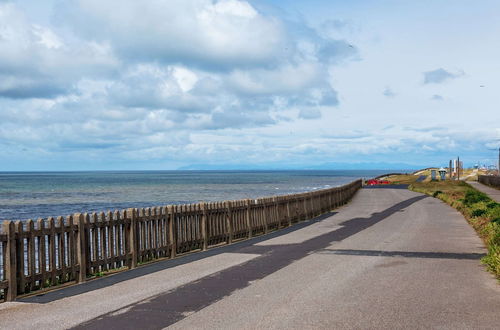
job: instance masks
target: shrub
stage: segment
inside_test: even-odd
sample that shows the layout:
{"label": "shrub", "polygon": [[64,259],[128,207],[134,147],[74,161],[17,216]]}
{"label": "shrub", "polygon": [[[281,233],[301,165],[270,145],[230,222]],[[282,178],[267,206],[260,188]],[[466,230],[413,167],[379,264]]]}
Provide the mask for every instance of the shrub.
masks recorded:
{"label": "shrub", "polygon": [[486,212],[486,210],[480,209],[474,209],[471,214],[474,217],[479,217],[485,214]]}
{"label": "shrub", "polygon": [[432,196],[435,197],[436,197],[440,194],[442,194],[442,191],[438,190],[434,192]]}
{"label": "shrub", "polygon": [[494,201],[487,203],[486,206],[488,209],[493,209],[499,207],[500,207],[500,203],[498,203]]}
{"label": "shrub", "polygon": [[463,200],[464,204],[469,205],[481,202],[485,202],[490,201],[490,198],[485,194],[481,192],[473,190],[467,190],[465,196]]}
{"label": "shrub", "polygon": [[499,273],[500,275],[500,246],[496,245],[493,245],[489,246],[488,251],[489,252],[487,256],[483,257],[482,261],[487,265],[490,270],[498,275]]}
{"label": "shrub", "polygon": [[490,224],[492,231],[492,233],[490,243],[495,246],[500,247],[500,223],[496,222],[498,223],[492,223]]}
{"label": "shrub", "polygon": [[500,218],[500,204],[498,207],[492,208],[488,208],[487,210],[488,218],[493,219],[491,220]]}

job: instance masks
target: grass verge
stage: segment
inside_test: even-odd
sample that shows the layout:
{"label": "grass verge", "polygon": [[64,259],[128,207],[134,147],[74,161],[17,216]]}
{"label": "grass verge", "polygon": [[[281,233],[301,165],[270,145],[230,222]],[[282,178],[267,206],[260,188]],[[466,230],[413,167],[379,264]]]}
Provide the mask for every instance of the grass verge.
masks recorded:
{"label": "grass verge", "polygon": [[[426,194],[442,200],[462,213],[467,220],[473,227],[486,244],[489,253],[482,260],[489,270],[500,280],[500,203],[495,202],[485,194],[475,189],[465,182],[447,181],[435,181],[431,182],[410,182],[409,190]],[[393,181],[402,181],[400,177]]]}

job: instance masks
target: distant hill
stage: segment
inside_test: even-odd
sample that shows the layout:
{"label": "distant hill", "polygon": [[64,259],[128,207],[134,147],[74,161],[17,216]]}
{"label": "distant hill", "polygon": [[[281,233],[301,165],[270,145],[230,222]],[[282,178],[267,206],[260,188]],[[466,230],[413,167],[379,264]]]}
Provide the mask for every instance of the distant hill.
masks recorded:
{"label": "distant hill", "polygon": [[429,166],[420,164],[419,165],[403,163],[368,162],[362,163],[336,163],[332,162],[330,163],[326,163],[315,165],[298,165],[274,164],[192,164],[178,168],[178,170],[388,170],[411,171],[427,167]]}

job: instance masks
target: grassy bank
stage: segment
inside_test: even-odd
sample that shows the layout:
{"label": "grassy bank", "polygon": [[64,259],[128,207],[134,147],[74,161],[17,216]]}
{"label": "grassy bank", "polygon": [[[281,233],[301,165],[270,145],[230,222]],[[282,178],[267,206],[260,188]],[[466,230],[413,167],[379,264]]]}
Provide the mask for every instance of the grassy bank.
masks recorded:
{"label": "grassy bank", "polygon": [[390,177],[389,180],[395,183],[406,183],[410,184],[409,189],[418,192],[426,194],[440,199],[461,212],[468,221],[484,241],[488,249],[488,255],[481,260],[488,268],[492,272],[500,279],[500,203],[495,202],[485,194],[478,191],[468,184],[464,182],[449,181],[439,182],[415,182],[414,176],[403,177],[399,176],[397,177]]}

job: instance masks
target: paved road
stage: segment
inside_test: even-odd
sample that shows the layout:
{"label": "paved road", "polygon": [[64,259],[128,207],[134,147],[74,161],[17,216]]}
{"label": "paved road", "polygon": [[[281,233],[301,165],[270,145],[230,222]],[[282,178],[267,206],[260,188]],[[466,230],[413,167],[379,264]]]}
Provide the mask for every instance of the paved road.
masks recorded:
{"label": "paved road", "polygon": [[416,180],[416,182],[422,182],[428,177],[425,175],[420,175]]}
{"label": "paved road", "polygon": [[489,197],[498,202],[500,202],[500,190],[491,187],[483,184],[476,181],[472,181],[470,182],[466,182],[468,183],[478,190],[483,192],[489,195]]}
{"label": "paved road", "polygon": [[439,328],[444,329],[497,329],[500,322],[500,286],[480,263],[479,258],[486,252],[481,241],[459,213],[438,200],[402,189],[362,189],[351,203],[328,215],[276,234],[180,259],[160,263],[15,303],[0,304],[0,329],[53,329],[75,327],[82,329],[158,329],[168,327],[175,329],[289,329],[329,329],[333,328],[370,329],[404,328],[409,329]]}

